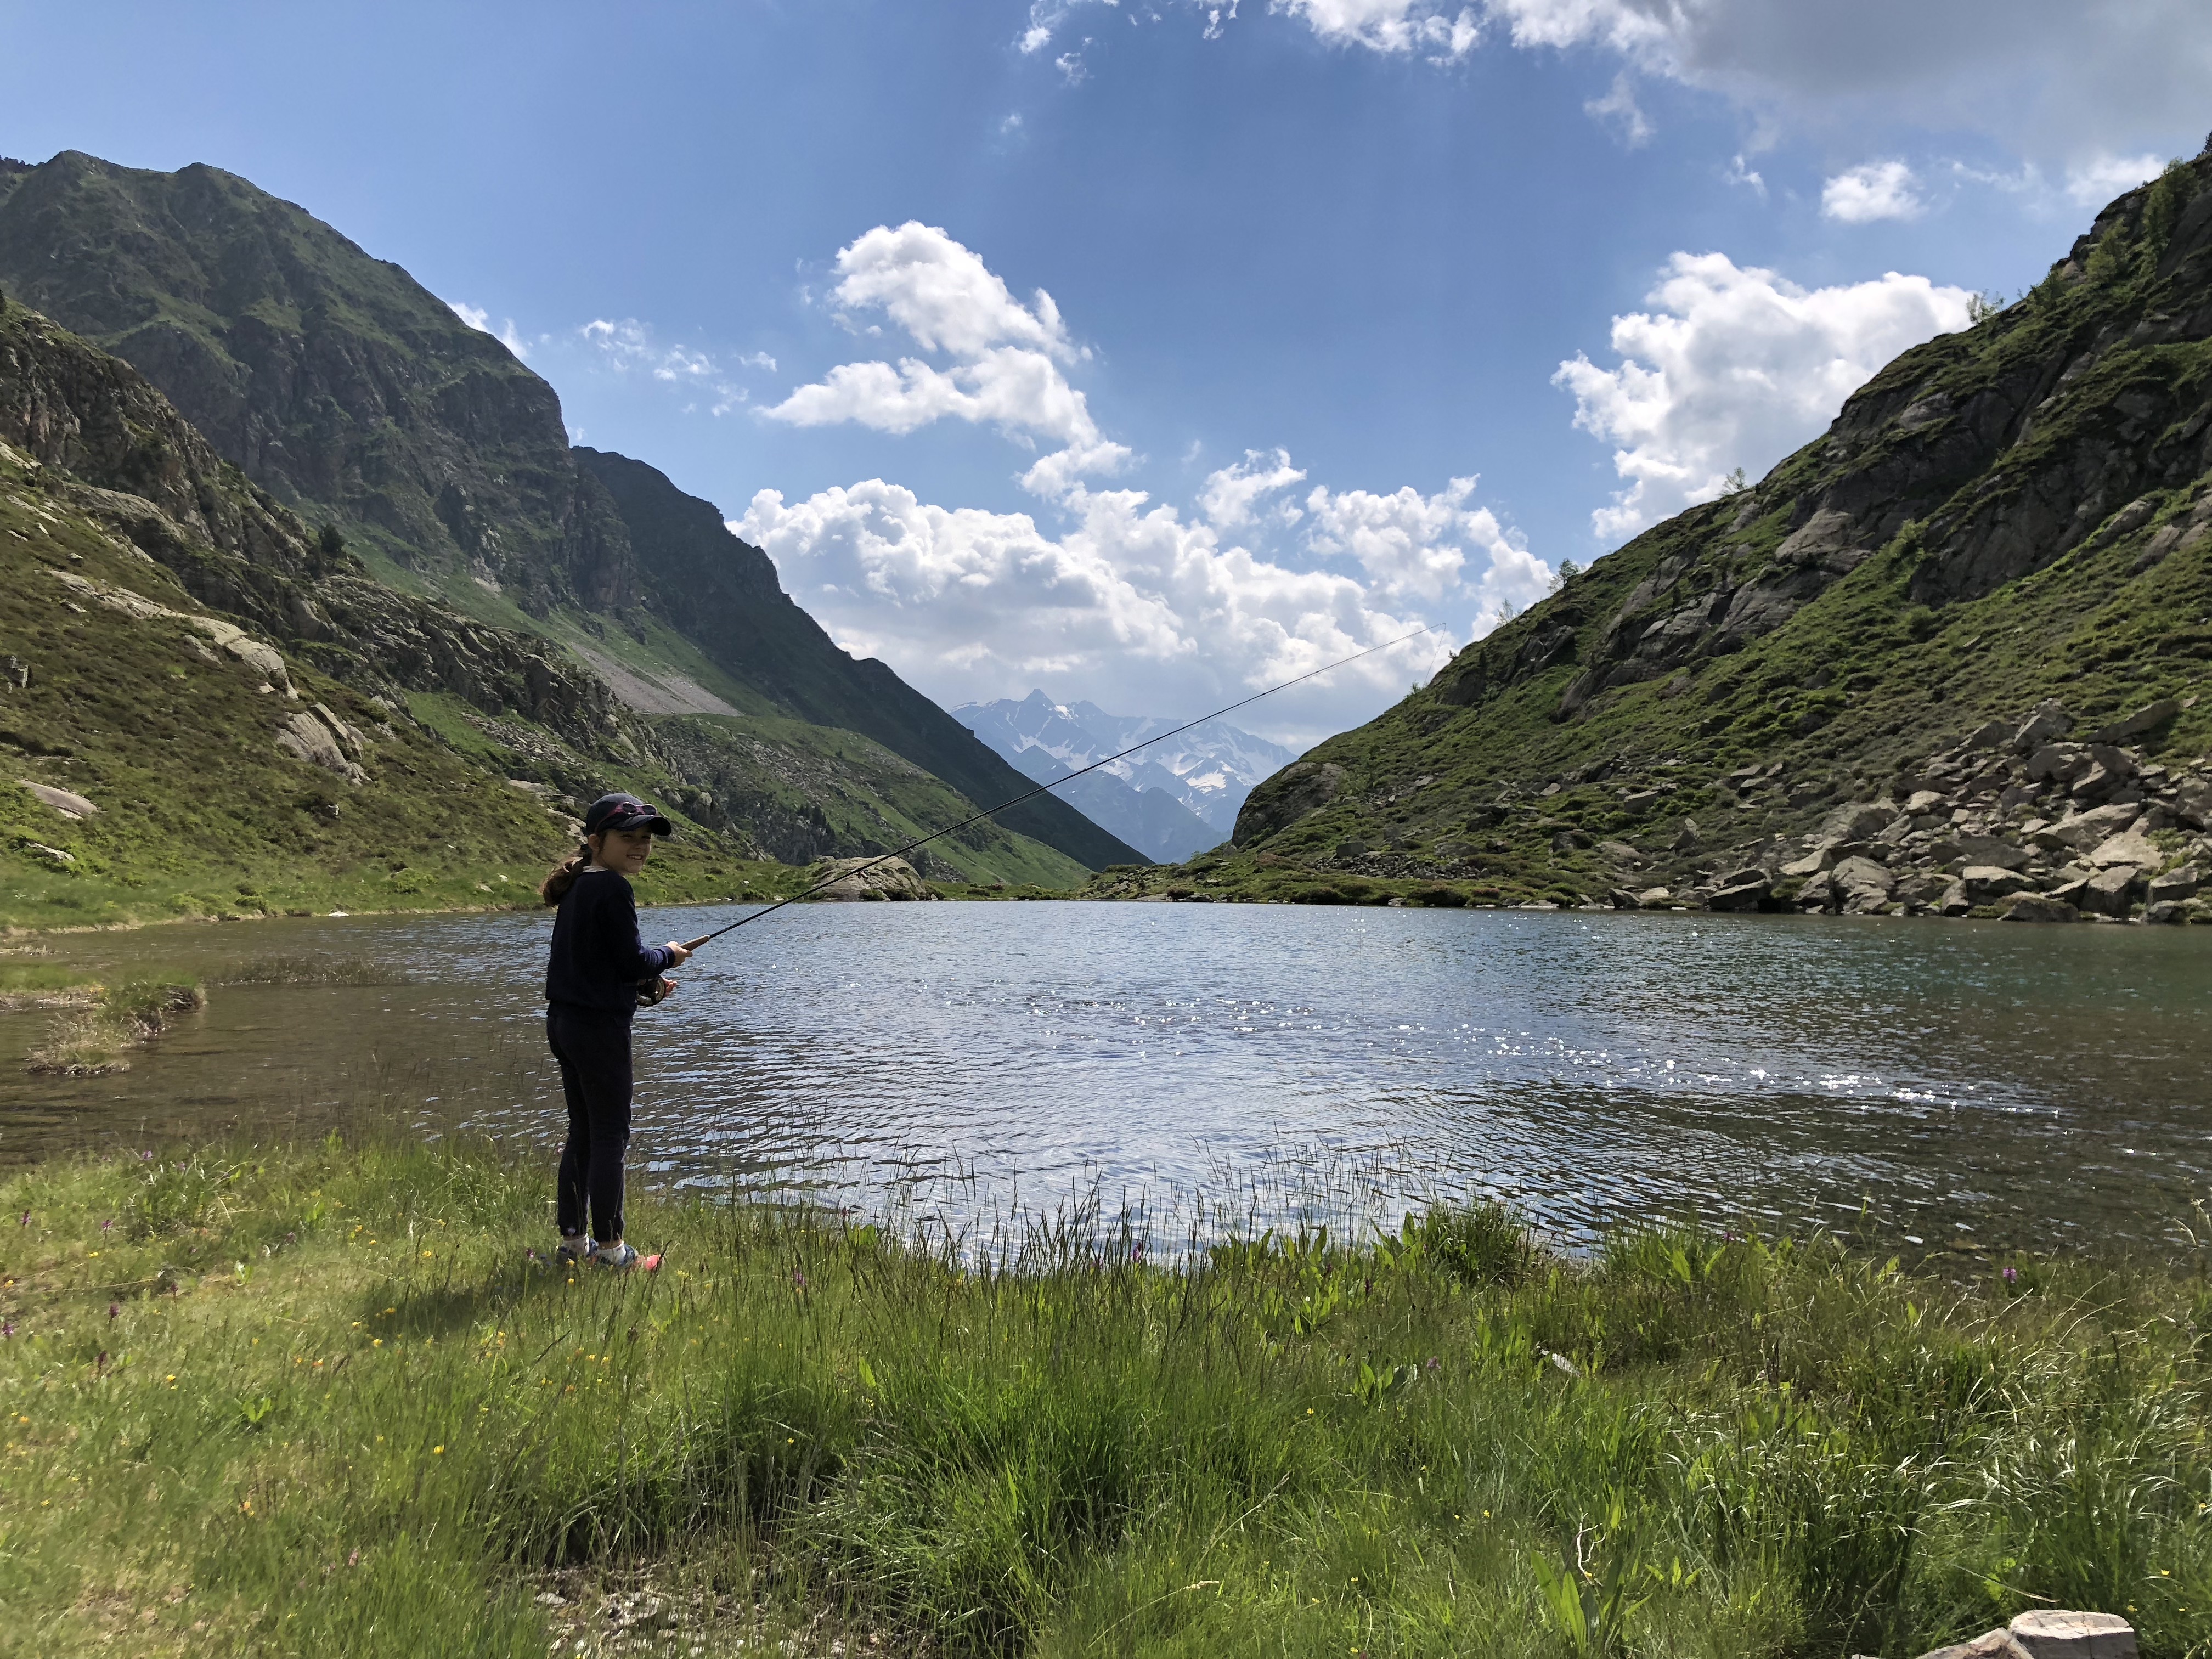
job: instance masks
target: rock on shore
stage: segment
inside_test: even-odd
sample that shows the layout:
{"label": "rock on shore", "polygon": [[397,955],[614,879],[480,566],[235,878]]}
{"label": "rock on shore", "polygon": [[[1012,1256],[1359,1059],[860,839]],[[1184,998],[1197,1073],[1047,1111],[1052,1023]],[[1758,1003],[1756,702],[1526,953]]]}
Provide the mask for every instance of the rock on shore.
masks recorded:
{"label": "rock on shore", "polygon": [[817,862],[809,872],[810,882],[830,882],[815,897],[832,901],[929,900],[939,896],[927,887],[914,867],[902,858],[894,857],[879,861],[863,858],[827,860]]}

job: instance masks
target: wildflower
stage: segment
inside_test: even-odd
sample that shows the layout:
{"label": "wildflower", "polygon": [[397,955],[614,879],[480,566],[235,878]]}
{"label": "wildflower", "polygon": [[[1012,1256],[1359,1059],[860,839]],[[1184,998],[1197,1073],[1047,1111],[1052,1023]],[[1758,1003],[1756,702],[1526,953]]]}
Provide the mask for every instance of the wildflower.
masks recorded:
{"label": "wildflower", "polygon": [[119,1304],[112,1301],[107,1309],[107,1316],[112,1322],[119,1316]]}
{"label": "wildflower", "polygon": [[32,1213],[29,1210],[26,1210],[22,1214],[20,1224],[23,1226],[27,1227]]}
{"label": "wildflower", "polygon": [[380,1348],[383,1345],[382,1339],[373,1339],[371,1346],[374,1348]]}
{"label": "wildflower", "polygon": [[0,1320],[0,1339],[12,1339],[16,1328],[10,1321]]}
{"label": "wildflower", "polygon": [[1425,1363],[1425,1369],[1432,1373],[1440,1369],[1440,1358],[1436,1356],[1431,1356]]}
{"label": "wildflower", "polygon": [[149,1151],[142,1150],[139,1155],[141,1160],[150,1162],[155,1155]]}
{"label": "wildflower", "polygon": [[806,1280],[803,1273],[794,1270],[793,1276],[793,1282],[795,1289],[804,1291],[806,1287]]}
{"label": "wildflower", "polygon": [[441,1444],[433,1448],[433,1455],[442,1455],[446,1447]]}
{"label": "wildflower", "polygon": [[2002,1280],[2008,1285],[2016,1284],[2018,1276],[2016,1267],[2007,1265],[2002,1271]]}
{"label": "wildflower", "polygon": [[101,1231],[105,1233],[111,1231],[114,1224],[112,1218],[103,1219],[101,1225]]}

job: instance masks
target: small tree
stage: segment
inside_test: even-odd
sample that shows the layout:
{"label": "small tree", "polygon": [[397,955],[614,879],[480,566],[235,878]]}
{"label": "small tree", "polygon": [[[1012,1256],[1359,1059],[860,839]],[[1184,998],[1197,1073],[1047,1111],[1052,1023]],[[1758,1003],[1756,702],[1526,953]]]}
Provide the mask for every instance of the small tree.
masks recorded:
{"label": "small tree", "polygon": [[1976,291],[1968,296],[1967,309],[1970,325],[1975,325],[1996,314],[2005,307],[2006,302],[2002,294],[1993,291]]}
{"label": "small tree", "polygon": [[325,523],[321,527],[318,538],[319,550],[326,556],[336,557],[344,552],[346,545],[343,534],[334,523]]}
{"label": "small tree", "polygon": [[1750,487],[1744,469],[1739,465],[1728,473],[1723,482],[1722,495],[1729,496],[1741,493]]}
{"label": "small tree", "polygon": [[1549,591],[1555,594],[1560,592],[1569,581],[1580,574],[1580,568],[1570,558],[1563,558],[1552,576],[1549,586]]}

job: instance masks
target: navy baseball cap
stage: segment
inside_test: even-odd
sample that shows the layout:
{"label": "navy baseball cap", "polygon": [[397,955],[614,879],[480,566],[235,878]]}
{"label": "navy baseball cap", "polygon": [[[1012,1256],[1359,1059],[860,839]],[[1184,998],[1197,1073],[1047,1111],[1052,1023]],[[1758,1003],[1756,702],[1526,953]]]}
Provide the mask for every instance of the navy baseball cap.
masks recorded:
{"label": "navy baseball cap", "polygon": [[586,837],[607,831],[647,830],[655,836],[665,837],[672,835],[673,825],[657,808],[626,793],[612,793],[597,799],[585,812],[584,831]]}

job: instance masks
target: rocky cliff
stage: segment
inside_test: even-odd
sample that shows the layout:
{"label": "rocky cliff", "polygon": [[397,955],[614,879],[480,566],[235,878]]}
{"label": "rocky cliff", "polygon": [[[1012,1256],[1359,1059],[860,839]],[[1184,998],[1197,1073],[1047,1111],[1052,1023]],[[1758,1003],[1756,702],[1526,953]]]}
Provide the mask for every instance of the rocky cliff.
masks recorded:
{"label": "rocky cliff", "polygon": [[[1830,430],[1748,489],[1688,510],[1566,580],[1551,598],[1462,652],[1431,683],[1370,725],[1328,741],[1255,790],[1238,821],[1237,854],[1168,877],[1194,891],[1452,902],[1736,904],[2050,914],[2019,896],[2049,892],[2071,914],[2185,915],[2177,873],[2206,860],[2198,784],[2212,727],[2203,684],[2212,651],[2212,151],[2112,203],[2033,292],[1966,330],[1907,351],[1852,397]],[[2092,891],[2101,872],[2124,868],[2118,896]],[[2104,847],[2118,830],[2141,830],[2142,845]]]}

